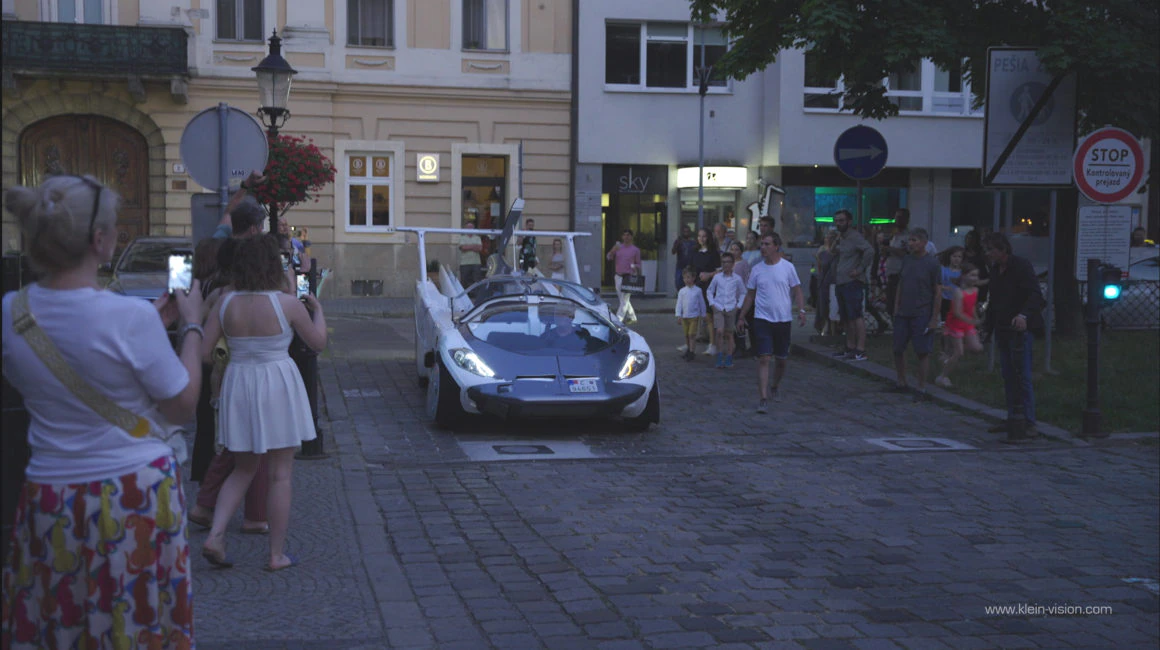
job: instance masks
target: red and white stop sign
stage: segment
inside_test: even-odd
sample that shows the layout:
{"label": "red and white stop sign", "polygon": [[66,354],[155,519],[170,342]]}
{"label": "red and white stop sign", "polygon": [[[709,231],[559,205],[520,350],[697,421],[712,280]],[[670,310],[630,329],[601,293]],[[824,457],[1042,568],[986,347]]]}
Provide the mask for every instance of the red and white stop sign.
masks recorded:
{"label": "red and white stop sign", "polygon": [[1073,162],[1074,177],[1077,187],[1085,196],[1098,203],[1117,203],[1131,195],[1138,187],[1143,177],[1145,164],[1144,152],[1138,140],[1128,132],[1114,127],[1103,127],[1088,136],[1078,145]]}

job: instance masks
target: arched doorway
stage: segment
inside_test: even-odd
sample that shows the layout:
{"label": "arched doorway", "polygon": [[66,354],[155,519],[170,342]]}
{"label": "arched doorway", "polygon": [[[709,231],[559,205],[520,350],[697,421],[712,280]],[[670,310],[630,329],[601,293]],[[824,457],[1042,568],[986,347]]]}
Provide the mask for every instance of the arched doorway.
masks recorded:
{"label": "arched doorway", "polygon": [[51,117],[32,124],[21,133],[19,145],[21,185],[37,186],[49,175],[61,173],[91,175],[119,193],[123,198],[118,219],[118,248],[123,247],[135,237],[148,234],[149,225],[148,168],[149,155],[147,141],[138,131],[119,121],[97,115],[80,115],[73,114]]}

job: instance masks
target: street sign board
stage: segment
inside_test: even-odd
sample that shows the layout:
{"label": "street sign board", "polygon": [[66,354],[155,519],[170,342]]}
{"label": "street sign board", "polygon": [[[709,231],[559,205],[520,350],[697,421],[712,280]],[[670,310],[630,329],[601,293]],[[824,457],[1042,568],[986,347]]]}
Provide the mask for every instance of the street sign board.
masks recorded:
{"label": "street sign board", "polygon": [[[232,107],[225,107],[225,138],[220,131],[219,107],[215,106],[200,112],[191,119],[183,132],[180,143],[180,154],[190,176],[205,189],[220,190],[222,161],[226,164],[225,174],[231,186],[239,184],[254,170],[261,171],[265,169],[268,153],[268,143],[266,135],[260,124],[254,117],[243,111]],[[226,150],[223,157],[220,144],[223,140]]]}
{"label": "street sign board", "polygon": [[1087,136],[1075,151],[1073,166],[1075,182],[1080,191],[1086,196],[1097,203],[1118,203],[1135,192],[1143,178],[1145,163],[1144,152],[1138,140],[1128,132],[1114,127],[1104,127]]}
{"label": "street sign board", "polygon": [[836,140],[833,154],[836,165],[844,174],[854,180],[867,180],[877,175],[885,167],[888,156],[888,148],[885,139],[876,129],[863,125],[857,125],[846,130]]}
{"label": "street sign board", "polygon": [[[1132,206],[1123,205],[1080,206],[1078,213],[1076,260],[1082,262],[1088,259],[1100,259],[1101,263],[1116,266],[1125,271],[1129,268],[1130,240],[1132,225]],[[1081,281],[1086,280],[1087,271],[1085,262],[1075,264],[1076,278]]]}
{"label": "street sign board", "polygon": [[1075,146],[1076,112],[1076,79],[1074,74],[1065,76],[990,182],[985,181],[997,165],[998,160],[1053,79],[1053,75],[1043,68],[1034,48],[993,47],[988,49],[984,135],[983,179],[985,185],[995,187],[1067,187],[1071,185],[1071,158]]}

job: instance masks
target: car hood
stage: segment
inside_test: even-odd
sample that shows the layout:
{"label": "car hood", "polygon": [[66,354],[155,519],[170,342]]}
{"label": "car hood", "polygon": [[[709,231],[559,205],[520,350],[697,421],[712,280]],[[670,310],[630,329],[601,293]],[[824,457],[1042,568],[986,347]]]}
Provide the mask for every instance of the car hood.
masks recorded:
{"label": "car hood", "polygon": [[111,286],[114,291],[128,296],[153,299],[165,293],[168,287],[168,274],[144,273],[121,273],[115,275]]}
{"label": "car hood", "polygon": [[624,361],[629,349],[629,337],[622,337],[619,341],[603,349],[587,355],[532,356],[515,354],[488,344],[477,339],[470,340],[470,346],[496,373],[498,377],[510,380],[518,378],[599,377],[608,380],[614,379]]}

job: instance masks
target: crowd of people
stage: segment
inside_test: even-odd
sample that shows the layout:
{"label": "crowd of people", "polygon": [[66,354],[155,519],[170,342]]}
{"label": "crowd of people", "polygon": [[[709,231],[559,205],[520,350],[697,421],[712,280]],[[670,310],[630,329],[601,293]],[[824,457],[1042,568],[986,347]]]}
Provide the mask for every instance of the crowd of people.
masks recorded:
{"label": "crowd of people", "polygon": [[[892,360],[897,376],[891,392],[913,393],[916,401],[930,399],[926,389],[931,356],[937,349],[940,366],[933,383],[946,388],[953,387],[952,373],[967,354],[982,352],[984,335],[994,334],[998,348],[1008,405],[1008,420],[991,430],[1008,432],[1010,441],[1029,439],[1036,434],[1031,366],[1033,334],[1043,331],[1043,296],[1030,261],[1013,254],[1009,240],[1001,233],[968,232],[964,244],[939,252],[923,228],[909,228],[910,211],[898,209],[891,230],[856,229],[850,211],[838,210],[814,257],[816,275],[811,278],[811,303],[815,308],[814,326],[817,333],[840,336],[845,342],[832,356],[853,362],[866,361],[867,314],[876,320],[878,333],[892,332]],[[717,368],[731,368],[738,349],[747,350],[758,359],[759,412],[765,412],[767,399],[776,399],[788,356],[790,327],[795,302],[803,325],[806,320],[798,276],[769,217],[763,217],[756,232],[747,233],[744,247],[721,225],[698,229],[695,241],[686,226],[670,251],[678,258],[682,288],[678,291],[675,311],[685,342],[678,348],[687,362],[696,359],[696,343],[707,343],[703,353],[715,357]],[[918,372],[908,377],[906,349],[912,349],[918,361]],[[769,359],[774,358],[773,377],[769,377]],[[718,245],[719,235],[729,240]]]}
{"label": "crowd of people", "polygon": [[[281,253],[302,253],[283,233],[262,234],[263,209],[239,191],[229,205],[229,214],[212,237],[196,246],[192,288],[162,295],[153,304],[101,290],[97,270],[114,256],[119,195],[90,176],[51,176],[40,187],[13,187],[6,192],[6,206],[19,220],[38,282],[3,297],[3,373],[22,395],[31,419],[27,437],[32,450],[4,569],[4,647],[193,647],[189,521],[211,529],[199,552],[212,564],[224,568],[234,565],[226,551],[226,529],[244,499],[247,504],[241,532],[269,535],[268,571],[283,570],[299,561],[286,551],[294,451],[316,435],[303,380],[287,351],[294,334],[316,352],[326,347],[327,329],[321,306],[312,294],[299,300]],[[166,432],[197,417],[191,474],[202,483],[197,505],[187,513],[179,452]],[[172,344],[165,328],[176,325],[177,344]],[[247,183],[264,181],[257,173]]]}

